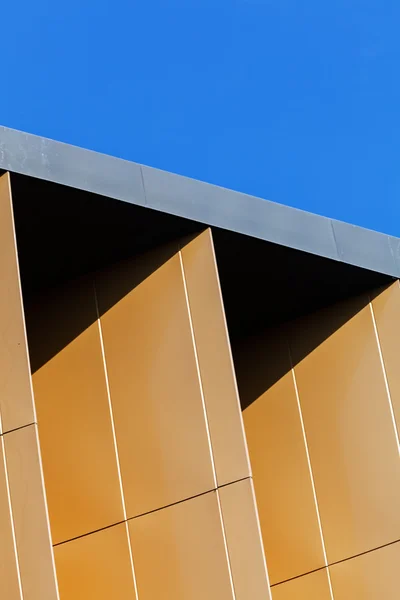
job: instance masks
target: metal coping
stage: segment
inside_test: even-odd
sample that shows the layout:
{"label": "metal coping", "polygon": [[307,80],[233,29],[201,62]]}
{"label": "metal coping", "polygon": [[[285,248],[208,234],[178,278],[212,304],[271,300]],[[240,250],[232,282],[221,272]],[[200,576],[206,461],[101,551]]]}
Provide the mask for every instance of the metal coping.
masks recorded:
{"label": "metal coping", "polygon": [[125,160],[0,126],[0,169],[44,180],[160,211],[302,251],[398,278],[400,274],[400,238],[391,236],[227,189]]}

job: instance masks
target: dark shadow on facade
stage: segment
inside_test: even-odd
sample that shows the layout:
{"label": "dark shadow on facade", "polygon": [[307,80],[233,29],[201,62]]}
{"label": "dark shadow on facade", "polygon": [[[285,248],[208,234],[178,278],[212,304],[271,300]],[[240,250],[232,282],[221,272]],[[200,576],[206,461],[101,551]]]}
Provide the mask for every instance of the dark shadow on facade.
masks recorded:
{"label": "dark shadow on facade", "polygon": [[[177,240],[184,242],[205,229],[205,224],[137,205],[21,175],[11,174],[11,182],[21,278],[25,305],[29,314],[31,304],[38,304],[38,298],[53,294],[53,289],[63,285],[68,289],[69,282],[113,266],[122,261],[134,259]],[[229,332],[233,345],[258,332],[362,293],[394,280],[388,276],[235,232],[213,227],[212,232]],[[69,323],[71,333],[65,332],[66,340],[72,336],[75,328]]]}
{"label": "dark shadow on facade", "polygon": [[254,402],[287,373],[360,311],[367,306],[371,299],[379,295],[388,286],[383,286],[358,296],[336,303],[331,306],[312,313],[303,317],[263,331],[246,339],[233,343],[233,351],[235,367],[242,409],[243,411]]}
{"label": "dark shadow on facade", "polygon": [[[179,251],[180,245],[173,242],[137,257],[122,261],[111,267],[74,280],[31,297],[25,303],[25,313],[32,375],[96,321],[98,317],[104,314]],[[96,290],[101,285],[101,302],[97,300]]]}

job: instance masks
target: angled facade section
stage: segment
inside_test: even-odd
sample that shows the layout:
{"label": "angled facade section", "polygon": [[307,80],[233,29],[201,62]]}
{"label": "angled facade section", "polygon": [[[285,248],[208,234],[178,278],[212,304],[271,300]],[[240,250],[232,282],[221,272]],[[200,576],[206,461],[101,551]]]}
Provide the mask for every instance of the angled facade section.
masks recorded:
{"label": "angled facade section", "polygon": [[9,600],[155,600],[382,600],[397,599],[399,587],[400,505],[400,380],[398,376],[400,296],[399,240],[210,185],[0,127],[0,282],[0,593]]}

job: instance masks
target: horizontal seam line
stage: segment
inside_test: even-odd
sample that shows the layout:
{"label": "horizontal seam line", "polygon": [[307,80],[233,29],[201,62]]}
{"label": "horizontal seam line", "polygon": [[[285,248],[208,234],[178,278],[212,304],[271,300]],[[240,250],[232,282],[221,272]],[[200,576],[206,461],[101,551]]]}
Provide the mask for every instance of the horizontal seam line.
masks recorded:
{"label": "horizontal seam line", "polygon": [[[282,585],[286,583],[317,572],[323,570],[327,568],[327,564],[323,566],[315,569],[287,579],[278,582],[270,585],[271,588],[277,586]],[[267,563],[268,565],[268,561],[267,559]]]}
{"label": "horizontal seam line", "polygon": [[10,430],[4,431],[2,434],[1,432],[1,436],[8,435],[6,434],[12,433],[31,426],[33,425],[37,425],[37,421],[33,421],[35,422],[28,423],[28,424],[17,427]]}
{"label": "horizontal seam line", "polygon": [[83,538],[88,536],[108,529],[125,523],[127,521],[123,520],[111,524],[101,528],[88,532],[60,542],[53,544],[53,548],[57,547],[64,544]]}
{"label": "horizontal seam line", "polygon": [[217,488],[213,488],[195,495],[149,511],[130,517],[125,520],[119,521],[95,530],[53,544],[53,548],[99,532],[110,528],[115,526],[120,525],[144,516],[169,508],[173,506],[178,505],[196,498],[218,491],[218,490],[240,482],[253,479],[249,476],[218,486]]}
{"label": "horizontal seam line", "polygon": [[351,556],[328,564],[324,566],[318,568],[287,579],[270,585],[271,588],[297,579],[323,570],[328,568],[354,559],[365,555],[396,544],[400,542],[400,538],[382,545]]}
{"label": "horizontal seam line", "polygon": [[134,516],[127,519],[128,521],[139,518],[144,516],[182,503],[205,495],[210,493],[215,492],[220,489],[251,478],[249,477],[245,477],[216,487],[187,498],[183,499],[161,507]]}
{"label": "horizontal seam line", "polygon": [[390,546],[400,542],[400,538],[396,540],[392,541],[382,545],[360,553],[347,558],[342,559],[329,564],[328,566],[333,566],[356,558],[379,550]]}

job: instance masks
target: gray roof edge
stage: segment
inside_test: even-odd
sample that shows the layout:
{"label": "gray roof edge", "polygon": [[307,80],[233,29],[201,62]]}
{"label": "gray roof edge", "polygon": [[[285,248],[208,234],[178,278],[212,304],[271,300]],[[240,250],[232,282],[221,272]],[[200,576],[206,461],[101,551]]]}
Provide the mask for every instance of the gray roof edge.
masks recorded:
{"label": "gray roof edge", "polygon": [[41,179],[169,213],[213,226],[223,228],[271,242],[350,264],[398,278],[400,274],[400,239],[381,233],[252,196],[129,161],[35,135],[0,126],[0,169]]}

